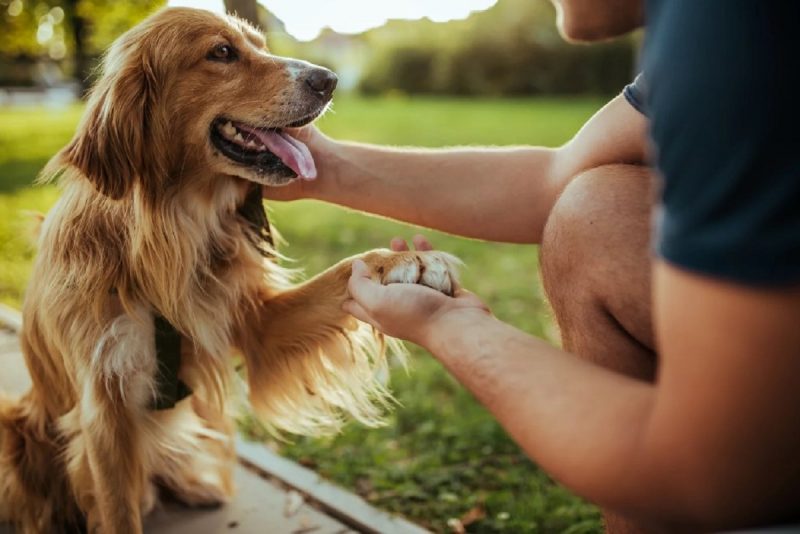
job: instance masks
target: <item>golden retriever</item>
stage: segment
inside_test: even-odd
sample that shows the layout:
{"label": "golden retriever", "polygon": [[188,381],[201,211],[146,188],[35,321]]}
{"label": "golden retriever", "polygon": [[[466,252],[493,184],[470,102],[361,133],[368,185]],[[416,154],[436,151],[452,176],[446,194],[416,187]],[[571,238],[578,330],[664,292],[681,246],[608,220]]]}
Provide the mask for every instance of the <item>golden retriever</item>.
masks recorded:
{"label": "golden retriever", "polygon": [[[237,378],[232,368],[241,360],[246,371],[246,386],[254,413],[273,429],[313,434],[336,428],[346,414],[370,425],[378,422],[388,395],[378,376],[385,363],[383,338],[342,311],[352,257],[299,285],[292,285],[289,272],[276,263],[260,194],[261,185],[279,185],[298,178],[313,178],[316,169],[307,147],[281,130],[308,124],[328,108],[336,80],[332,72],[307,63],[270,55],[260,34],[241,20],[192,9],[174,8],[160,11],[123,35],[110,47],[76,135],[49,163],[44,175],[59,175],[63,194],[42,225],[38,254],[24,304],[21,343],[34,386],[19,400],[0,400],[0,520],[14,520],[25,533],[82,530],[118,534],[141,532],[142,518],[155,504],[159,486],[190,505],[221,504],[232,496],[233,430],[229,415]],[[455,289],[454,258],[439,252],[395,252],[377,250],[361,255],[381,282],[421,283],[449,294]]]}

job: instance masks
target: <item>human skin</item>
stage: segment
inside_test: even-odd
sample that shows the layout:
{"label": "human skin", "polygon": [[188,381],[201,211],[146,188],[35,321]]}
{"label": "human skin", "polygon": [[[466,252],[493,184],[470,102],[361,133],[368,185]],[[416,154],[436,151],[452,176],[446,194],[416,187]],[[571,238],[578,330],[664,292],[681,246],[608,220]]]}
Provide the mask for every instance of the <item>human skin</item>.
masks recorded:
{"label": "human skin", "polygon": [[[569,142],[558,148],[524,146],[503,148],[402,149],[332,140],[311,126],[293,134],[305,141],[314,155],[319,177],[314,181],[298,180],[284,187],[265,189],[265,196],[274,200],[312,198],[460,235],[489,240],[522,243],[539,243],[551,207],[563,189],[574,177],[587,170],[611,163],[641,164],[646,160],[645,119],[628,104],[622,96],[617,96],[598,112]],[[447,199],[447,210],[441,210],[442,199]]]}
{"label": "human skin", "polygon": [[[650,529],[705,530],[740,527],[790,519],[800,490],[797,455],[800,438],[800,336],[795,321],[800,312],[800,287],[775,290],[752,288],[688,272],[647,255],[650,175],[642,175],[638,187],[624,184],[626,171],[609,164],[645,162],[644,123],[624,112],[637,113],[618,97],[569,143],[558,149],[521,148],[510,151],[406,151],[340,143],[311,130],[303,132],[323,167],[319,182],[268,193],[275,198],[313,197],[462,235],[503,241],[542,243],[543,279],[564,335],[563,351],[495,319],[478,297],[464,290],[451,299],[420,287],[374,284],[360,265],[354,266],[347,311],[390,334],[422,345],[441,361],[488,409],[537,463],[575,492]],[[583,8],[621,4],[563,0],[559,3],[561,32],[572,40],[605,38],[627,28],[642,15],[631,8],[615,25],[576,20]],[[449,200],[447,214],[441,214],[441,198]],[[417,246],[431,247],[417,237]]]}
{"label": "human skin", "polygon": [[619,373],[559,349],[497,320],[476,296],[463,290],[452,299],[418,287],[382,286],[372,281],[364,265],[354,265],[347,311],[383,331],[425,347],[488,408],[523,449],[552,476],[580,495],[652,529],[706,530],[739,527],[790,518],[800,490],[797,455],[800,414],[800,363],[797,358],[800,342],[795,320],[800,309],[800,291],[759,291],[698,276],[656,260],[654,267],[654,320],[660,364],[658,381],[653,383]]}
{"label": "human skin", "polygon": [[557,11],[557,25],[563,37],[568,41],[585,42],[594,42],[615,37],[626,33],[642,25],[644,21],[644,6],[642,0],[551,0]]}

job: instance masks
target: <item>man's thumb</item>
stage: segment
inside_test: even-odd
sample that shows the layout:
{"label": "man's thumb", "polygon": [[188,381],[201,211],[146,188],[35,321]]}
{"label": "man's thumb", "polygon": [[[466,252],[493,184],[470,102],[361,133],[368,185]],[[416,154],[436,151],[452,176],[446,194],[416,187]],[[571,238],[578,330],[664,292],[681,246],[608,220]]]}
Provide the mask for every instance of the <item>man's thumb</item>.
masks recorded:
{"label": "man's thumb", "polygon": [[361,260],[355,260],[352,264],[352,273],[348,283],[348,289],[351,297],[357,302],[367,309],[371,309],[375,303],[379,300],[379,293],[382,288],[382,286],[371,279],[371,274],[369,269],[365,263]]}
{"label": "man's thumb", "polygon": [[352,271],[351,277],[356,278],[370,278],[370,271],[368,267],[364,261],[359,259],[355,259],[352,263],[351,267]]}

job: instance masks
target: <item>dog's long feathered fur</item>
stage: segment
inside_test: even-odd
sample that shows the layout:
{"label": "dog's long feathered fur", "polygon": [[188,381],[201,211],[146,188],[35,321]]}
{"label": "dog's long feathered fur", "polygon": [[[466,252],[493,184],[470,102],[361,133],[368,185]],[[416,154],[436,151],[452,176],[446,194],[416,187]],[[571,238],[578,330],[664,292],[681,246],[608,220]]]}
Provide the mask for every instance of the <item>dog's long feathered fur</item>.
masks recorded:
{"label": "dog's long feathered fur", "polygon": [[[271,126],[304,113],[296,65],[266,54],[262,38],[241,21],[190,9],[164,9],[120,38],[109,51],[75,137],[45,168],[45,177],[59,175],[63,194],[42,225],[38,255],[25,301],[22,346],[34,387],[19,400],[0,399],[0,519],[14,519],[25,532],[71,531],[85,523],[90,530],[118,533],[141,531],[141,517],[154,505],[159,484],[190,505],[223,502],[231,496],[232,429],[229,398],[237,380],[231,363],[237,354],[245,364],[250,402],[259,418],[275,429],[309,433],[335,430],[346,413],[367,424],[376,424],[388,394],[376,376],[385,363],[383,339],[342,312],[351,260],[346,260],[301,285],[291,285],[291,273],[260,254],[266,246],[239,212],[255,183],[273,183],[269,176],[228,162],[208,142],[209,126],[220,113]],[[147,409],[157,392],[154,315],[162,315],[182,336],[180,377],[194,392],[173,409],[160,411]],[[394,253],[375,251],[362,256],[378,273],[407,272],[410,282],[423,281],[438,271],[439,280],[427,284],[452,291],[452,259],[440,253]],[[222,65],[204,60],[221,37],[238,51],[238,65]]]}

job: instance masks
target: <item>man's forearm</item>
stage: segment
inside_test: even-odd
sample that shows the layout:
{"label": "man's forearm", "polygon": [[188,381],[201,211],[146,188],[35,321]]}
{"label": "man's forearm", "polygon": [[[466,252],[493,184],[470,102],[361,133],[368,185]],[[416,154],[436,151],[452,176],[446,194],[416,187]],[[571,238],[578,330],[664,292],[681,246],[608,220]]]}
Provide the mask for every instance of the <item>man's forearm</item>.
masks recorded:
{"label": "man's forearm", "polygon": [[646,120],[619,95],[596,113],[571,140],[560,148],[526,147],[434,149],[394,148],[337,141],[330,139],[313,129],[300,136],[311,149],[319,171],[316,181],[298,180],[284,188],[270,188],[265,196],[278,200],[313,198],[455,234],[490,240],[523,243],[539,243],[552,207],[568,182],[582,172],[602,165],[615,164],[641,164],[645,159],[645,140]]}
{"label": "man's forearm", "polygon": [[551,207],[562,187],[551,171],[556,150],[545,148],[477,148],[429,150],[419,149],[398,149],[351,143],[336,143],[324,158],[327,163],[328,185],[320,183],[313,193],[316,198],[399,220],[460,235],[498,241],[517,242],[538,242]]}
{"label": "man's forearm", "polygon": [[643,433],[647,431],[654,400],[654,386],[616,374],[577,358],[478,311],[472,309],[442,320],[424,344],[496,417],[522,448],[549,473],[576,492],[599,504],[649,518],[670,515],[679,505],[673,502],[654,503],[654,496],[663,490],[656,466],[642,449]]}

